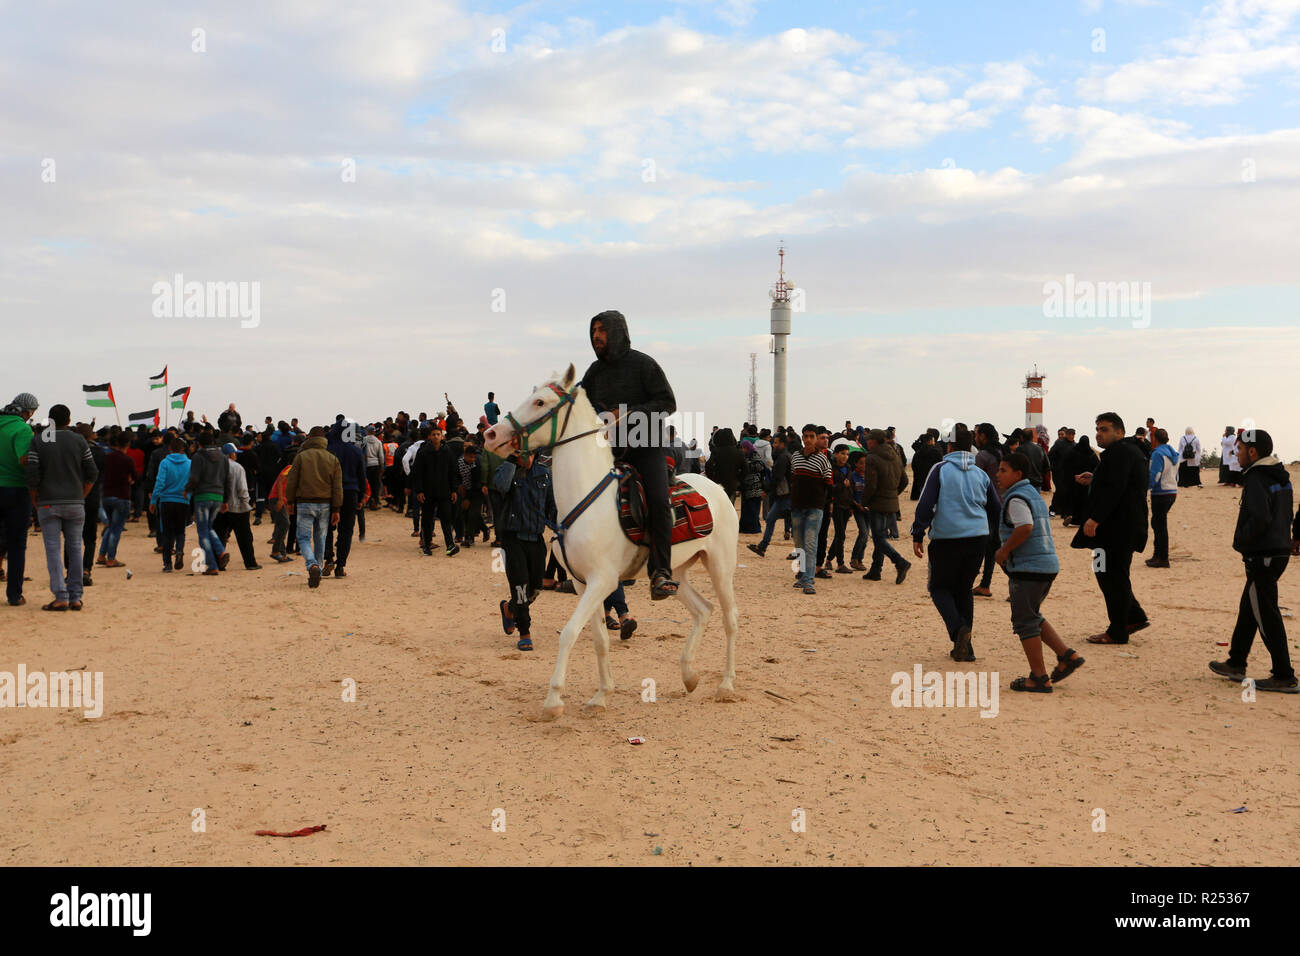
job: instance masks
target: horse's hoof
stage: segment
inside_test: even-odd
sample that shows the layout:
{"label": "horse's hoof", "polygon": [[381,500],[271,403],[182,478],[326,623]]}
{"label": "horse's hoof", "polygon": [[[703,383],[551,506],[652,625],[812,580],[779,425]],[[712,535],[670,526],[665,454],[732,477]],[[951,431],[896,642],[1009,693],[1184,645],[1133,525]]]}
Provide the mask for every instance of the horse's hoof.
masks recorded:
{"label": "horse's hoof", "polygon": [[726,703],[736,702],[743,699],[733,688],[725,687],[719,687],[714,696],[715,702]]}
{"label": "horse's hoof", "polygon": [[698,685],[699,680],[698,675],[693,672],[687,673],[684,672],[682,678],[685,689],[688,694],[694,691]]}
{"label": "horse's hoof", "polygon": [[543,708],[541,716],[542,721],[553,721],[559,718],[563,714],[565,709],[563,704]]}
{"label": "horse's hoof", "polygon": [[584,709],[585,713],[592,715],[602,715],[606,709],[606,704],[602,701],[598,701],[594,698],[585,704]]}

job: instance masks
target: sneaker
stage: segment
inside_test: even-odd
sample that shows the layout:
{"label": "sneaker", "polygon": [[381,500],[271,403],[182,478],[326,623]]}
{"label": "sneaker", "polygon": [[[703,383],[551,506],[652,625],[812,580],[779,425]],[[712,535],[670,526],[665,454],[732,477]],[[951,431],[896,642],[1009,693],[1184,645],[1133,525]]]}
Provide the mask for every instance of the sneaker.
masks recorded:
{"label": "sneaker", "polygon": [[788,554],[786,560],[795,560],[800,557],[798,552],[793,551]]}
{"label": "sneaker", "polygon": [[1245,668],[1236,668],[1227,661],[1211,661],[1208,666],[1211,671],[1219,675],[1239,682],[1245,679],[1246,675]]}
{"label": "sneaker", "polygon": [[1260,691],[1277,692],[1291,694],[1300,694],[1300,683],[1294,677],[1289,680],[1282,680],[1271,676],[1255,681],[1255,688]]}
{"label": "sneaker", "polygon": [[365,543],[366,539],[365,535],[360,535],[358,539],[360,543]]}
{"label": "sneaker", "polygon": [[253,526],[258,526],[262,524],[262,518],[257,516],[253,522]]}
{"label": "sneaker", "polygon": [[1147,567],[1154,568],[1169,568],[1170,566],[1168,559],[1158,559],[1153,557],[1144,562]]}
{"label": "sneaker", "polygon": [[421,551],[423,555],[428,556],[432,556],[433,552],[431,548],[422,548]]}
{"label": "sneaker", "polygon": [[321,566],[313,564],[309,569],[309,581],[308,583],[310,588],[318,588],[321,578]]}
{"label": "sneaker", "polygon": [[173,568],[170,563],[164,562],[162,569],[163,573],[173,573]]}
{"label": "sneaker", "polygon": [[793,582],[793,589],[800,589],[804,586],[801,580],[797,579]]}
{"label": "sneaker", "polygon": [[263,567],[259,564],[254,563],[250,565],[245,565],[245,570],[254,571],[259,570]]}
{"label": "sneaker", "polygon": [[904,581],[911,567],[911,563],[905,560],[897,566],[896,583],[897,585],[901,585]]}
{"label": "sneaker", "polygon": [[348,576],[343,566],[337,566],[334,571],[334,578],[343,578]]}
{"label": "sneaker", "polygon": [[452,545],[446,552],[447,557],[453,556],[460,552],[461,549],[459,545]]}
{"label": "sneaker", "polygon": [[876,570],[872,570],[862,575],[862,580],[880,581],[882,578],[880,571]]}
{"label": "sneaker", "polygon": [[765,549],[759,545],[753,544],[747,545],[748,549],[759,556],[760,558],[765,556]]}
{"label": "sneaker", "polygon": [[91,574],[83,574],[83,587],[88,587],[93,586],[93,580]]}
{"label": "sneaker", "polygon": [[183,554],[177,553],[174,559],[174,566],[175,570],[182,570],[184,566],[183,559]]}

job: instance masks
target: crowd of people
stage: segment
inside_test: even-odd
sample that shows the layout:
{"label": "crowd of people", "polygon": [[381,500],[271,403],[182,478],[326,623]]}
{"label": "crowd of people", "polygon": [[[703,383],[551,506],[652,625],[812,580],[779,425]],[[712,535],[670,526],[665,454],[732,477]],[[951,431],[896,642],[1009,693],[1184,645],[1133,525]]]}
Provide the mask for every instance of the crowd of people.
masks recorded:
{"label": "crowd of people", "polygon": [[[191,413],[176,426],[125,428],[73,422],[67,405],[51,406],[47,423],[35,421],[36,396],[21,392],[0,414],[0,564],[9,605],[23,605],[28,529],[41,533],[52,598],[45,611],[80,611],[97,569],[121,569],[117,548],[126,525],[137,521],[153,541],[162,574],[186,568],[186,531],[193,528],[193,573],[217,578],[229,570],[232,536],[245,571],[261,570],[252,529],[270,520],[269,559],[282,564],[300,557],[311,589],[325,577],[346,578],[354,535],[365,541],[367,512],[387,507],[408,520],[420,554],[433,556],[439,532],[448,559],[481,540],[503,550],[511,597],[500,602],[501,625],[523,651],[531,648],[529,608],[540,590],[575,590],[544,538],[557,515],[546,454],[493,454],[483,436],[502,416],[491,392],[476,423],[465,421],[448,398],[444,412],[361,423],[344,418],[305,429],[294,419],[247,425],[233,403],[212,423]],[[910,531],[912,556],[928,561],[928,591],[957,661],[972,661],[975,600],[991,597],[995,568],[1006,573],[1012,626],[1022,643],[1030,674],[1011,685],[1019,691],[1046,693],[1085,662],[1043,616],[1043,606],[1060,567],[1051,531],[1052,519],[1077,529],[1069,546],[1090,551],[1109,626],[1087,642],[1119,646],[1151,624],[1130,581],[1132,559],[1154,538],[1149,568],[1170,567],[1168,517],[1181,488],[1199,487],[1203,448],[1190,427],[1176,444],[1150,419],[1129,438],[1121,416],[1108,411],[1096,417],[1094,437],[1061,427],[1052,445],[1043,426],[1001,433],[989,422],[929,429],[911,443],[911,465],[892,428],[805,426],[801,429],[714,428],[705,450],[683,442],[669,429],[641,474],[663,467],[664,489],[672,472],[704,471],[737,504],[749,551],[765,557],[779,523],[796,567],[793,588],[815,596],[818,580],[860,571],[864,581],[881,581],[886,560],[900,586],[914,565],[899,549],[900,496],[910,488],[916,514]],[[1256,681],[1257,689],[1297,692],[1276,591],[1290,554],[1300,554],[1300,519],[1294,515],[1290,481],[1265,430],[1227,428],[1223,437],[1220,482],[1243,488],[1233,546],[1243,557],[1246,579],[1227,661],[1211,663],[1213,672],[1240,680],[1256,632],[1272,657],[1272,677]],[[626,640],[636,628],[622,585],[605,600],[606,624]],[[675,589],[660,567],[652,578],[656,600]],[[627,329],[605,313],[604,325],[615,348]],[[1057,658],[1048,670],[1044,644]]]}

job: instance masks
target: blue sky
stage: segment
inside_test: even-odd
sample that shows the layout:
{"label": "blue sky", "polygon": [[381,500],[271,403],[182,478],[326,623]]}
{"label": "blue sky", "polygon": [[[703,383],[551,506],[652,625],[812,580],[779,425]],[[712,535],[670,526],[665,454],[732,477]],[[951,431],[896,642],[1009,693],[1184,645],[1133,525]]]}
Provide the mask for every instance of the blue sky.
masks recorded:
{"label": "blue sky", "polygon": [[[884,418],[913,433],[980,394],[984,418],[1008,423],[1020,416],[1016,377],[1036,361],[1049,375],[1048,423],[1089,421],[1100,403],[1217,432],[1227,420],[1300,421],[1300,405],[1284,385],[1298,350],[1300,223],[1286,212],[1300,206],[1300,0],[882,4],[753,2],[463,4],[454,0],[185,3],[76,4],[54,10],[1,0],[0,79],[17,91],[0,114],[0,305],[29,328],[59,330],[24,342],[19,389],[67,402],[83,382],[111,380],[126,404],[150,401],[137,383],[165,363],[211,415],[232,399],[255,415],[368,418],[495,389],[505,405],[554,370],[591,361],[585,326],[592,313],[618,307],[676,384],[680,406],[721,424],[743,417],[750,351],[760,353],[760,408],[770,408],[766,291],[775,278],[777,243],[808,300],[791,345],[792,419]],[[152,283],[179,273],[198,281],[261,283],[262,317],[255,329],[227,316],[159,320],[150,311]],[[1138,328],[1126,314],[1069,320],[1044,315],[1045,284],[1064,280],[1150,283],[1153,320]],[[1300,458],[1300,429],[1278,443]]]}

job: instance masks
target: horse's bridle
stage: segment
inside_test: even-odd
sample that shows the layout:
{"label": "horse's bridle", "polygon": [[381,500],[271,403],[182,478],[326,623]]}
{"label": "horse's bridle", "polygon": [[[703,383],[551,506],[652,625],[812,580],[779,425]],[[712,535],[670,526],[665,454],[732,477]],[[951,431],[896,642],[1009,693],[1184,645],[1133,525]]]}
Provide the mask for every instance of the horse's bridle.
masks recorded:
{"label": "horse's bridle", "polygon": [[[505,417],[515,431],[519,442],[518,453],[527,454],[541,452],[602,431],[605,425],[565,438],[559,438],[566,430],[571,413],[578,384],[566,391],[553,382],[549,382],[545,384],[558,396],[559,400],[547,413],[527,425],[521,425],[509,411]],[[529,438],[549,421],[551,425],[550,440],[534,447],[529,445]],[[563,423],[559,421],[558,414],[561,408],[566,408]]]}

